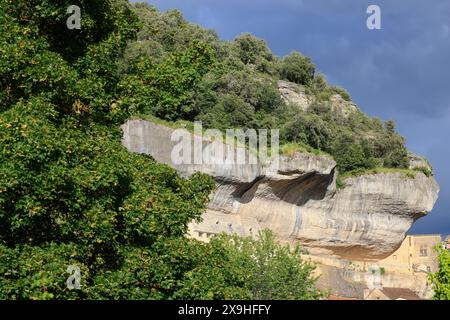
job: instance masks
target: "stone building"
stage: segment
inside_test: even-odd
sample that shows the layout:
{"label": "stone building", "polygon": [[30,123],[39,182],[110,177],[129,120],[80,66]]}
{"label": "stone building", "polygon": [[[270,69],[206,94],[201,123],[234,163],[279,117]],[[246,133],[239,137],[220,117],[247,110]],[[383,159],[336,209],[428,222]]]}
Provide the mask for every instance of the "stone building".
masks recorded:
{"label": "stone building", "polygon": [[331,290],[332,294],[339,296],[361,299],[388,299],[385,293],[381,292],[384,288],[409,289],[421,298],[431,299],[433,292],[428,280],[429,272],[436,272],[438,268],[437,256],[433,248],[443,242],[440,235],[408,235],[404,240],[399,248],[387,258],[377,261],[365,261],[338,259],[331,257],[310,257],[311,261],[317,264],[319,277],[318,285],[323,290]]}
{"label": "stone building", "polygon": [[388,257],[378,262],[378,264],[391,271],[400,271],[433,273],[438,270],[438,265],[437,256],[434,250],[434,247],[440,244],[442,240],[440,235],[408,235],[397,250]]}

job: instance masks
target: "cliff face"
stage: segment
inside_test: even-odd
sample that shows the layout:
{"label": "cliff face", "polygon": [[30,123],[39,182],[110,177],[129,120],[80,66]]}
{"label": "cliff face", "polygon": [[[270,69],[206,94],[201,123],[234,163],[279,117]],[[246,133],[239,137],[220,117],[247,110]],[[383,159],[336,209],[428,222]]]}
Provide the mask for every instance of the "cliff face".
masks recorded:
{"label": "cliff face", "polygon": [[[211,201],[201,223],[192,223],[189,230],[193,236],[204,238],[222,232],[233,232],[243,235],[252,235],[265,228],[271,228],[279,241],[290,243],[299,242],[316,255],[336,255],[347,259],[378,260],[387,256],[397,249],[404,238],[407,231],[417,219],[431,211],[438,197],[439,187],[434,178],[417,171],[415,178],[407,177],[401,173],[388,173],[364,175],[347,179],[345,188],[336,190],[336,163],[327,157],[300,153],[296,153],[291,156],[280,156],[279,164],[276,168],[271,158],[264,164],[260,163],[237,165],[177,164],[172,161],[171,154],[179,141],[171,141],[173,129],[142,120],[130,120],[122,126],[123,132],[123,144],[129,151],[151,155],[156,161],[167,164],[177,170],[182,176],[188,176],[198,171],[213,176],[217,184],[217,190],[211,197]],[[212,150],[223,150],[224,144],[193,135],[185,131],[184,135],[192,141]],[[253,156],[245,151],[249,157]]]}

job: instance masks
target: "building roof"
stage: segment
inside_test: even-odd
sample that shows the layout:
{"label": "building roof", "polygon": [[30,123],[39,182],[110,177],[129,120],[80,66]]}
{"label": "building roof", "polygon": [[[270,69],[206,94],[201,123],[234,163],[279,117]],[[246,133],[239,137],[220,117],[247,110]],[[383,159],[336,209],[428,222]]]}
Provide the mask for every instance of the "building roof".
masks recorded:
{"label": "building roof", "polygon": [[380,289],[382,293],[392,300],[402,299],[407,300],[425,300],[421,298],[416,294],[416,293],[409,289],[405,288],[395,288],[385,287],[381,289]]}
{"label": "building roof", "polygon": [[359,300],[356,298],[340,297],[341,296],[330,295],[328,298],[328,300]]}

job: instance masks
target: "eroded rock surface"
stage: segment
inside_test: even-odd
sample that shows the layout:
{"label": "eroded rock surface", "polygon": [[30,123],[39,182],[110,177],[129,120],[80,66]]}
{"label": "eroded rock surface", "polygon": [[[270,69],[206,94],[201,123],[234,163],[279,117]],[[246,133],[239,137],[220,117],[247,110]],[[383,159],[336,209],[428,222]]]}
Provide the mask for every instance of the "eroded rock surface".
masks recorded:
{"label": "eroded rock surface", "polygon": [[[313,94],[307,92],[304,86],[283,80],[278,80],[278,89],[280,93],[281,97],[285,103],[298,107],[302,111],[307,111],[312,104],[316,101],[316,99]],[[337,94],[333,94],[326,103],[335,113],[340,115],[346,117],[358,111],[358,107],[354,102],[343,99],[341,95]]]}
{"label": "eroded rock surface", "polygon": [[278,89],[281,95],[281,98],[288,104],[295,105],[299,107],[302,111],[306,111],[314,99],[309,95],[306,94],[304,87],[287,81],[280,80],[278,83]]}
{"label": "eroded rock surface", "polygon": [[[299,242],[310,250],[312,254],[327,256],[334,255],[348,259],[369,260],[379,260],[389,255],[399,247],[407,231],[417,219],[431,211],[438,197],[439,187],[434,178],[417,171],[415,178],[408,177],[401,173],[388,173],[365,175],[346,179],[346,187],[340,190],[336,189],[336,163],[328,157],[299,153],[295,153],[291,156],[280,156],[278,165],[273,157],[264,163],[244,164],[240,165],[180,164],[174,163],[171,155],[179,141],[171,141],[174,129],[141,120],[129,120],[123,127],[123,145],[131,152],[150,154],[156,161],[170,165],[185,177],[199,171],[210,175],[216,180],[217,190],[211,197],[209,208],[205,214],[203,222],[190,224],[191,235],[201,239],[205,239],[220,232],[233,232],[243,235],[252,235],[265,228],[271,228],[279,241],[290,243]],[[221,154],[220,150],[232,147],[219,142],[195,136],[185,131],[191,141],[199,143],[205,148],[210,148],[214,154]]]}

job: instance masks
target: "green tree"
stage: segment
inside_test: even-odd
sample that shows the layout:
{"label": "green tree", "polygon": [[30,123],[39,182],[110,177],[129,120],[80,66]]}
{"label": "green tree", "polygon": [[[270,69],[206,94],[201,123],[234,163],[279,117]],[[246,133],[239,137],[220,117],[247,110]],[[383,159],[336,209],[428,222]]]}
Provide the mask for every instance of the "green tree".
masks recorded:
{"label": "green tree", "polygon": [[[129,46],[132,52],[135,46],[141,44],[145,47],[152,46],[158,42],[162,56],[180,51],[185,51],[193,41],[201,41],[209,44],[215,50],[219,50],[220,45],[217,34],[212,30],[204,29],[185,20],[182,14],[179,10],[169,10],[166,12],[160,12],[153,6],[145,2],[131,4],[133,11],[139,18],[142,24],[137,36],[137,42],[131,42]],[[149,52],[144,54],[157,58],[156,53]]]}
{"label": "green tree", "polygon": [[329,88],[331,89],[330,90],[340,95],[344,100],[349,102],[351,101],[351,97],[350,95],[345,89],[338,86],[333,86]]}
{"label": "green tree", "polygon": [[179,291],[187,295],[181,297],[193,297],[197,299],[209,298],[212,291],[210,287],[214,288],[216,283],[232,283],[239,284],[240,290],[238,296],[244,298],[262,300],[275,300],[280,299],[299,300],[317,299],[323,295],[315,288],[316,279],[312,274],[314,266],[303,260],[301,247],[290,248],[277,243],[270,231],[266,230],[259,234],[258,239],[246,238],[241,238],[237,236],[221,235],[212,239],[210,246],[215,254],[208,257],[195,273],[189,274],[184,290]]}
{"label": "green tree", "polygon": [[[184,180],[172,169],[156,163],[149,157],[129,153],[121,144],[120,123],[131,114],[117,104],[118,60],[128,40],[134,39],[132,30],[128,28],[135,18],[124,1],[104,1],[82,2],[87,25],[82,25],[84,32],[72,34],[76,46],[69,46],[70,37],[57,41],[57,34],[65,28],[65,16],[69,1],[3,1],[0,10],[0,29],[7,31],[0,34],[0,71],[2,75],[0,82],[0,296],[4,299],[74,299],[107,297],[102,290],[105,286],[119,287],[126,284],[139,283],[142,288],[126,287],[122,293],[121,298],[170,297],[176,288],[165,284],[177,282],[180,274],[172,273],[174,278],[160,277],[168,262],[161,264],[160,272],[143,282],[139,275],[128,273],[131,259],[134,267],[147,256],[151,257],[151,264],[162,259],[161,242],[177,239],[182,247],[188,223],[202,214],[214,184],[209,177],[198,174]],[[82,289],[71,291],[66,287],[67,267],[74,264],[82,270]],[[198,61],[197,51],[190,51],[173,62],[181,66]],[[127,273],[131,278],[120,278]],[[187,70],[184,76],[191,76]]]}
{"label": "green tree", "polygon": [[445,249],[440,245],[435,248],[438,255],[439,267],[439,271],[433,274],[429,274],[429,279],[433,287],[435,300],[450,300],[450,250]]}
{"label": "green tree", "polygon": [[259,39],[248,33],[240,34],[234,41],[238,52],[239,57],[244,64],[257,64],[260,59],[269,60],[269,61],[273,59],[272,53],[269,50],[265,41],[261,39]]}
{"label": "green tree", "polygon": [[333,148],[334,148],[333,154],[336,160],[338,167],[340,173],[350,172],[349,171],[370,169],[375,167],[375,163],[374,159],[370,155],[370,149],[366,148],[363,144],[354,140],[350,137],[344,136],[337,140],[337,141]]}
{"label": "green tree", "polygon": [[326,90],[328,87],[328,83],[326,79],[325,75],[321,74],[317,74],[314,78],[313,83],[313,89],[317,91],[318,92]]}
{"label": "green tree", "polygon": [[[155,244],[174,238],[183,238],[189,222],[199,218],[204,209],[213,186],[211,179],[202,175],[196,175],[188,180],[180,178],[173,169],[157,164],[148,157],[128,153],[121,145],[116,132],[105,126],[94,125],[84,126],[80,130],[76,120],[66,118],[60,125],[55,119],[56,111],[48,101],[35,98],[15,106],[0,115],[0,242],[5,254],[0,256],[3,283],[0,290],[5,298],[80,298],[87,297],[96,292],[97,279],[114,283],[114,279],[96,278],[98,274],[125,272],[126,258],[138,246],[156,259]],[[85,289],[75,294],[65,287],[63,274],[69,264],[75,264],[84,269]],[[23,264],[13,264],[16,255],[20,261],[30,261]],[[49,279],[42,282],[38,279],[40,272]],[[132,288],[127,288],[129,297],[133,297]],[[51,255],[59,255],[57,260],[51,259]],[[23,250],[30,253],[23,256]],[[39,265],[43,269],[37,272]]]}
{"label": "green tree", "polygon": [[314,79],[315,71],[315,65],[311,62],[310,58],[304,56],[300,53],[295,51],[289,55],[283,58],[280,69],[280,74],[282,78],[292,82],[304,85],[310,85]]}
{"label": "green tree", "polygon": [[203,42],[198,41],[194,41],[186,51],[174,53],[159,64],[154,65],[149,57],[143,57],[138,63],[135,69],[136,71],[124,78],[119,85],[119,93],[122,98],[120,105],[131,112],[138,113],[151,113],[161,118],[169,120],[177,120],[183,118],[192,118],[193,108],[193,101],[194,90],[213,63],[213,54],[211,48]]}
{"label": "green tree", "polygon": [[395,134],[396,125],[394,121],[393,120],[389,120],[385,122],[385,126],[389,133],[393,134],[394,132]]}
{"label": "green tree", "polygon": [[292,120],[287,122],[282,132],[285,140],[290,141],[303,143],[320,150],[329,150],[329,144],[332,137],[332,131],[330,127],[320,116],[313,114],[304,114],[300,113]]}

